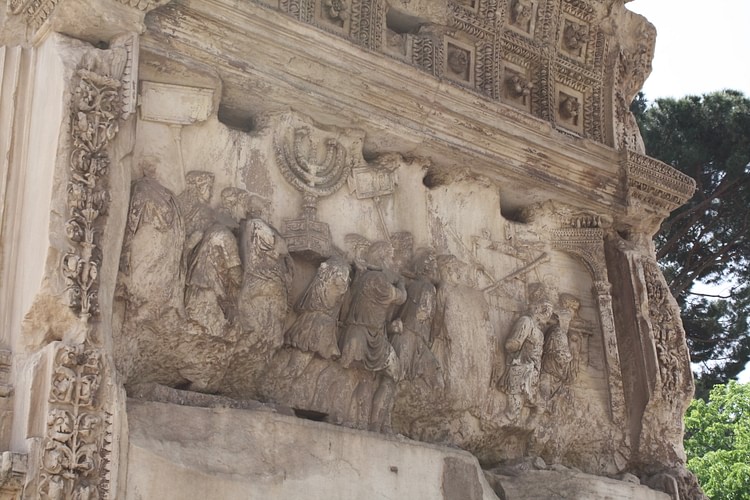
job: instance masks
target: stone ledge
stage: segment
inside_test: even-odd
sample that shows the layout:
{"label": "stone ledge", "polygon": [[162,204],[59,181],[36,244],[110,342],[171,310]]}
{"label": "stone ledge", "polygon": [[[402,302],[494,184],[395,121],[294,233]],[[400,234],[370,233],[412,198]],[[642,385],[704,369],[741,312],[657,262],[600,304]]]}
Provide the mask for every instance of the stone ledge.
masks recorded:
{"label": "stone ledge", "polygon": [[464,451],[412,441],[404,438],[354,430],[269,412],[223,408],[199,408],[129,399],[127,406],[128,431],[127,488],[126,499],[158,498],[162,499],[207,498],[238,499],[256,498],[325,500],[379,499],[497,500],[496,496],[484,478],[476,458]]}
{"label": "stone ledge", "polygon": [[486,478],[500,494],[502,498],[509,500],[547,500],[551,498],[560,499],[654,500],[670,500],[670,495],[649,488],[635,483],[606,478],[583,473],[574,469],[560,467],[556,470],[528,470],[520,472],[515,475],[485,472]]}

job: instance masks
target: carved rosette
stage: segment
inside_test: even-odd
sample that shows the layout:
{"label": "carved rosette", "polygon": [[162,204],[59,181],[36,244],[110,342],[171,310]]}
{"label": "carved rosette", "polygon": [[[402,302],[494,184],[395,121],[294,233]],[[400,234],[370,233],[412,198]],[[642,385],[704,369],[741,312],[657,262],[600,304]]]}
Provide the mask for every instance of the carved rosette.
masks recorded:
{"label": "carved rosette", "polygon": [[109,465],[112,436],[111,429],[111,415],[104,411],[100,391],[102,385],[103,363],[101,350],[79,345],[61,345],[56,349],[50,382],[49,405],[45,436],[41,450],[39,483],[38,490],[40,497],[45,499],[74,498],[99,499],[108,497],[109,475]]}
{"label": "carved rosette", "polygon": [[109,200],[105,179],[110,163],[107,147],[118,132],[118,119],[121,113],[120,93],[121,81],[80,68],[77,73],[79,80],[73,95],[71,130],[73,150],[70,157],[70,178],[68,184],[68,199],[69,217],[66,223],[66,232],[72,248],[63,258],[62,271],[66,281],[69,305],[84,322],[98,313],[98,277],[101,261],[101,251],[99,245],[101,216],[106,213]]}
{"label": "carved rosette", "polygon": [[664,163],[632,151],[625,151],[623,162],[626,178],[627,202],[630,207],[653,213],[665,218],[670,212],[687,202],[692,196],[695,190],[695,180]]}

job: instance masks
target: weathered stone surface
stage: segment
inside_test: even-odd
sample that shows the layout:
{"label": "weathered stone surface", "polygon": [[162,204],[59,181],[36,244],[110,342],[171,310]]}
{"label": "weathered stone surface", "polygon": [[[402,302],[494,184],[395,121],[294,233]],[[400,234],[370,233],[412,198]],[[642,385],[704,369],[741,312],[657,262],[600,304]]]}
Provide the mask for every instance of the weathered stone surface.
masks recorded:
{"label": "weathered stone surface", "polygon": [[[11,452],[4,464],[3,493],[43,498],[182,497],[213,487],[239,497],[244,490],[337,498],[384,495],[415,498],[489,498],[475,462],[464,454],[393,438],[393,434],[470,451],[484,466],[520,471],[528,479],[551,463],[549,474],[637,475],[643,483],[685,498],[701,496],[684,466],[681,417],[694,389],[678,310],[655,263],[651,238],[663,218],[692,195],[693,181],[645,155],[627,105],[649,72],[655,30],[616,0],[458,0],[390,2],[382,0],[10,0],[0,13],[0,444]],[[560,496],[610,492],[626,499],[639,484],[582,479]],[[496,490],[536,495],[532,479],[496,483]],[[398,452],[419,472],[404,480],[404,466],[389,461]],[[210,439],[198,442],[192,433],[209,429]]]}
{"label": "weathered stone surface", "polygon": [[177,499],[201,497],[231,499],[259,498],[292,499],[304,498],[315,499],[392,498],[493,500],[497,498],[485,480],[476,459],[466,452],[417,442],[406,439],[350,430],[268,412],[196,408],[130,400],[127,407],[129,425],[127,462],[128,474],[127,492],[122,492],[122,498],[132,499],[151,498]]}
{"label": "weathered stone surface", "polygon": [[668,500],[675,497],[628,481],[620,481],[603,477],[599,477],[572,470],[562,471],[551,471],[529,470],[512,476],[508,475],[500,475],[485,471],[486,478],[497,491],[501,487],[507,500],[547,500],[551,498],[580,499],[639,500]]}

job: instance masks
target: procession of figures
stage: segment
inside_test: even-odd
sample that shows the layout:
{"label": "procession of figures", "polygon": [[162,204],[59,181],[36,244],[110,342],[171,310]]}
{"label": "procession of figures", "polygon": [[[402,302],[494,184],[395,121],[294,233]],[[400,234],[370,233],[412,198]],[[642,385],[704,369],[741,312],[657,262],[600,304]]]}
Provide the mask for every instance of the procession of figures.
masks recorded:
{"label": "procession of figures", "polygon": [[[547,401],[577,377],[582,351],[580,300],[569,294],[558,294],[544,283],[527,283],[528,309],[516,318],[502,348],[494,348],[495,333],[485,292],[477,286],[477,274],[486,271],[453,255],[440,255],[431,247],[414,248],[410,233],[389,234],[389,240],[369,241],[358,235],[347,236],[348,250],[332,249],[330,257],[291,252],[284,236],[268,222],[269,202],[240,188],[225,187],[214,202],[214,174],[203,171],[187,172],[184,191],[176,195],[147,175],[133,182],[117,293],[123,308],[121,335],[116,338],[121,371],[130,386],[152,382],[175,388],[243,399],[256,399],[288,405],[303,415],[353,427],[390,433],[392,411],[399,392],[425,411],[449,404],[451,408],[481,406],[491,390],[506,395],[502,417],[512,424],[542,409]],[[295,293],[295,282],[303,273],[310,277]],[[467,402],[462,386],[476,387]]]}

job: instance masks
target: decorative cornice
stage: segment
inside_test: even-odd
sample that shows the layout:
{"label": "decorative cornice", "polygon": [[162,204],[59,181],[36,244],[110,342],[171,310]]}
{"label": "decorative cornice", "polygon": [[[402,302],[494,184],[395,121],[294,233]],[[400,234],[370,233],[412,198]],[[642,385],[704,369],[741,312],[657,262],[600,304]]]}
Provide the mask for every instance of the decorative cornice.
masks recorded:
{"label": "decorative cornice", "polygon": [[664,163],[649,157],[627,150],[623,154],[623,167],[626,176],[627,202],[628,206],[652,212],[665,217],[673,210],[687,202],[692,196],[695,190],[695,180]]}
{"label": "decorative cornice", "polygon": [[[74,0],[8,0],[8,11],[14,15],[19,15],[23,17],[26,23],[33,32],[39,31],[45,23],[53,16],[56,9],[63,4]],[[138,12],[145,13],[169,2],[171,0],[113,0],[122,5],[131,8]]]}

